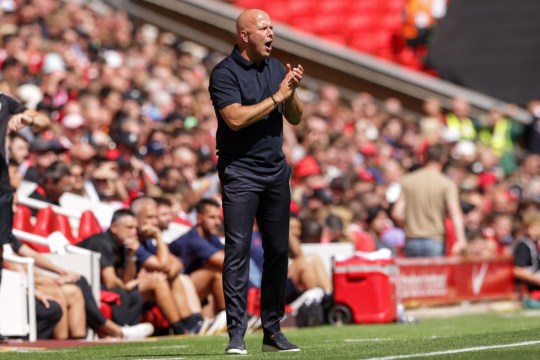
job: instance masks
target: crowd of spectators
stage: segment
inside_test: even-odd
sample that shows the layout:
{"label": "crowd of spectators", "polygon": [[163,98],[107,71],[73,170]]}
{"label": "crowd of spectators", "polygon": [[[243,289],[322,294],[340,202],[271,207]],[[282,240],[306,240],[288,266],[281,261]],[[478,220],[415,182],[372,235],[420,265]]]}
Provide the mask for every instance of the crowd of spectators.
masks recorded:
{"label": "crowd of spectators", "polygon": [[[3,1],[0,16],[0,90],[18,99],[27,107],[41,112],[51,119],[52,127],[40,136],[30,127],[9,136],[10,172],[14,188],[23,180],[37,182],[47,195],[43,200],[57,204],[62,192],[70,192],[119,207],[129,208],[132,200],[143,195],[168,199],[174,212],[173,221],[190,226],[196,225],[196,203],[205,198],[221,199],[216,169],[215,140],[216,120],[207,90],[209,72],[223,56],[147,24],[136,27],[125,12],[111,9],[97,2],[47,0]],[[521,221],[524,215],[540,211],[540,159],[539,102],[532,101],[529,109],[534,122],[526,128],[512,120],[512,108],[497,108],[474,118],[465,99],[456,98],[450,111],[445,112],[438,99],[426,99],[424,113],[416,116],[405,110],[398,99],[377,100],[367,92],[359,92],[351,99],[345,99],[336,85],[324,84],[315,90],[305,88],[298,91],[305,103],[303,122],[295,128],[284,122],[284,150],[293,169],[291,212],[299,222],[297,238],[304,242],[326,243],[346,241],[354,243],[357,250],[368,251],[387,246],[399,257],[406,240],[403,232],[392,219],[391,210],[400,193],[400,182],[404,175],[421,164],[427,147],[432,144],[444,144],[452,154],[443,171],[458,187],[468,245],[463,256],[489,256],[513,253],[511,247],[522,235]]]}

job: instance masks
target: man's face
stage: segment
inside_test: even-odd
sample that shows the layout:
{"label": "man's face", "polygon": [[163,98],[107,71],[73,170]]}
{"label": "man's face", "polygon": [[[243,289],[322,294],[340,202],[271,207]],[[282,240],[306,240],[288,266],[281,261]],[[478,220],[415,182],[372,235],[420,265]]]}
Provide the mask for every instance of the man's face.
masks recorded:
{"label": "man's face", "polygon": [[149,225],[158,227],[159,223],[158,216],[158,211],[156,203],[146,203],[141,209],[138,215],[137,214],[137,219],[139,223],[139,228],[145,225]]}
{"label": "man's face", "polygon": [[159,205],[157,209],[158,213],[157,215],[158,219],[159,228],[160,230],[164,230],[168,228],[170,222],[172,222],[173,218],[174,218],[172,208],[169,206],[165,205],[161,204],[163,205]]}
{"label": "man's face", "polygon": [[219,207],[207,205],[202,213],[197,215],[198,224],[202,229],[205,234],[211,235],[215,235],[219,234],[222,222],[220,209]]}
{"label": "man's face", "polygon": [[14,138],[12,142],[10,144],[10,156],[14,159],[16,163],[20,165],[29,155],[29,147],[28,143],[23,140],[19,138]]}
{"label": "man's face", "polygon": [[48,167],[54,162],[58,160],[58,155],[53,151],[47,151],[43,152],[37,152],[32,155],[34,156],[37,166],[43,169],[47,168]]}
{"label": "man's face", "polygon": [[273,26],[268,15],[264,12],[260,12],[251,18],[244,30],[246,32],[248,43],[248,52],[252,61],[259,62],[270,55],[274,38]]}
{"label": "man's face", "polygon": [[72,179],[70,175],[66,175],[61,177],[57,182],[51,180],[43,184],[46,192],[50,200],[57,203],[59,199],[63,193],[71,191],[72,187]]}
{"label": "man's face", "polygon": [[116,222],[111,225],[111,231],[116,238],[121,242],[124,243],[127,241],[133,241],[137,239],[137,231],[138,223],[136,218],[132,216],[123,216]]}

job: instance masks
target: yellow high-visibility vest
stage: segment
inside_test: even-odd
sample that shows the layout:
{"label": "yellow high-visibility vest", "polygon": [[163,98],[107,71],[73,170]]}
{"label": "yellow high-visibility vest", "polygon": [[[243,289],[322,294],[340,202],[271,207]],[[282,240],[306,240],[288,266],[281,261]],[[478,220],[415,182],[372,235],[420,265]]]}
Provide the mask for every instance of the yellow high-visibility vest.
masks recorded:
{"label": "yellow high-visibility vest", "polygon": [[482,129],[479,135],[479,139],[482,143],[486,145],[490,145],[497,155],[501,155],[506,152],[511,151],[513,147],[511,136],[511,122],[508,118],[503,118],[497,121],[492,132],[488,129]]}
{"label": "yellow high-visibility vest", "polygon": [[472,121],[469,117],[465,117],[460,119],[455,114],[451,113],[446,116],[446,123],[447,127],[454,130],[460,134],[460,139],[470,140],[474,140],[478,136]]}

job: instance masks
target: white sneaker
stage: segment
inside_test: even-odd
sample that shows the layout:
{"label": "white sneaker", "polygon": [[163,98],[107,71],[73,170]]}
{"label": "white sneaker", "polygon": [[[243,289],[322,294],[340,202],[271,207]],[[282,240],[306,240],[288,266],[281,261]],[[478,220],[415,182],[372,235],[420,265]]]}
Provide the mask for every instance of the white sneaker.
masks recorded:
{"label": "white sneaker", "polygon": [[145,322],[147,323],[142,323],[132,326],[122,326],[122,338],[132,340],[139,340],[151,336],[154,332],[154,328],[151,323]]}
{"label": "white sneaker", "polygon": [[212,324],[208,329],[206,332],[206,335],[212,335],[220,333],[224,333],[227,332],[227,325],[226,312],[223,310],[217,314]]}
{"label": "white sneaker", "polygon": [[207,330],[208,330],[211,324],[211,319],[209,318],[204,318],[203,320],[203,324],[202,324],[200,329],[197,334],[200,335],[206,335]]}

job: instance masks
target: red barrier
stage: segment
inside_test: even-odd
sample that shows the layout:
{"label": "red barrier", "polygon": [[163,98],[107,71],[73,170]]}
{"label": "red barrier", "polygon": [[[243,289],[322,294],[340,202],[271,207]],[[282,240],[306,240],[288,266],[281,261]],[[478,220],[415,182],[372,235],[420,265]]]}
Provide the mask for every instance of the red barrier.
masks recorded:
{"label": "red barrier", "polygon": [[399,267],[398,288],[398,297],[406,307],[414,307],[426,305],[439,305],[456,303],[466,300],[515,299],[517,295],[515,290],[512,257],[502,257],[486,259],[470,259],[454,257],[442,257],[440,258],[400,258],[395,261]]}

